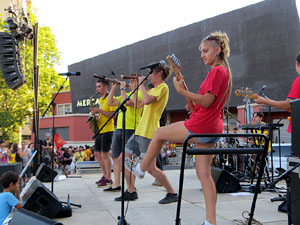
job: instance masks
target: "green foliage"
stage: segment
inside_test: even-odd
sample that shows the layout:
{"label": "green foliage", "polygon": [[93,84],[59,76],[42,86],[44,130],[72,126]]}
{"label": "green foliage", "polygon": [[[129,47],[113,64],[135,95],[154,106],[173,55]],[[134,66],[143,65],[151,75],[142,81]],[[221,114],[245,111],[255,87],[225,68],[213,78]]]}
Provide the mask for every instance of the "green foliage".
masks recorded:
{"label": "green foliage", "polygon": [[[27,82],[16,90],[11,90],[6,84],[1,71],[0,80],[0,136],[2,130],[2,138],[9,141],[17,142],[18,138],[18,129],[24,125],[27,118],[32,118],[32,113],[34,106],[33,72],[33,46],[31,40],[26,40],[19,43],[22,62],[22,71],[26,78]],[[60,59],[59,53],[55,42],[55,38],[49,27],[45,27],[39,26],[38,41],[38,54],[37,63],[39,70],[39,91],[38,102],[40,115],[44,112],[51,99],[52,93],[57,91],[64,79],[60,76],[58,76],[54,68],[54,65],[59,63]],[[37,20],[33,10],[30,10],[31,19],[33,26]],[[0,30],[4,32],[4,22],[0,19]]]}

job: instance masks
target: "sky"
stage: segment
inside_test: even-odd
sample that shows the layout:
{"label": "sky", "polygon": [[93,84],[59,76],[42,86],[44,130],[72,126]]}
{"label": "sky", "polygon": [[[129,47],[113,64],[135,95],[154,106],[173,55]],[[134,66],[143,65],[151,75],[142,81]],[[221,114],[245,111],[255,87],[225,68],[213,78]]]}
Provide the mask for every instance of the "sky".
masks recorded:
{"label": "sky", "polygon": [[187,0],[183,1],[175,0],[153,0],[149,1],[141,0],[43,0],[32,0],[32,5],[36,10],[39,26],[47,26],[51,28],[56,40],[58,49],[61,53],[61,65],[56,65],[56,71],[60,73],[67,72],[67,66],[81,61],[142,40],[209,18],[262,1],[260,0],[216,0],[212,1],[202,0]]}

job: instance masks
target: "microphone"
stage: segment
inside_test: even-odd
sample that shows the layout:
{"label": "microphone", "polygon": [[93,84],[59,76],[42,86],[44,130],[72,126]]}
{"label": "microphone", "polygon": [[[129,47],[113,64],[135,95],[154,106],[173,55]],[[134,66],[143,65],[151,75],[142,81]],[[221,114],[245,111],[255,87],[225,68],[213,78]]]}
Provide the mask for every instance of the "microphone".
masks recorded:
{"label": "microphone", "polygon": [[166,64],[164,60],[160,60],[162,61],[156,63],[150,64],[146,66],[140,68],[139,70],[149,69],[153,70],[155,67],[160,66],[164,66]]}
{"label": "microphone", "polygon": [[128,76],[124,75],[120,75],[120,80],[131,79],[138,79],[138,76],[140,75],[130,75]]}
{"label": "microphone", "polygon": [[261,95],[262,95],[264,90],[267,86],[268,85],[263,85],[261,89],[258,94]]}
{"label": "microphone", "polygon": [[67,72],[65,73],[58,73],[59,75],[64,76],[77,76],[81,75],[81,72]]}

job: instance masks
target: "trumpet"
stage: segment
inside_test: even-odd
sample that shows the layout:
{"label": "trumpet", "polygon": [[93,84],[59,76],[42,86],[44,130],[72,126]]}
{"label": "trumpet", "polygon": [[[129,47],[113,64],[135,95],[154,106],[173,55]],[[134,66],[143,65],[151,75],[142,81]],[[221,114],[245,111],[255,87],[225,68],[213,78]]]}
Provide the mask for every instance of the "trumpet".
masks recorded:
{"label": "trumpet", "polygon": [[[115,83],[119,84],[120,85],[121,84],[120,81],[119,81],[115,79],[107,78],[107,77],[103,75],[99,75],[95,73],[94,74],[94,78],[96,78],[109,81]],[[126,87],[130,87],[127,83],[126,86]]]}

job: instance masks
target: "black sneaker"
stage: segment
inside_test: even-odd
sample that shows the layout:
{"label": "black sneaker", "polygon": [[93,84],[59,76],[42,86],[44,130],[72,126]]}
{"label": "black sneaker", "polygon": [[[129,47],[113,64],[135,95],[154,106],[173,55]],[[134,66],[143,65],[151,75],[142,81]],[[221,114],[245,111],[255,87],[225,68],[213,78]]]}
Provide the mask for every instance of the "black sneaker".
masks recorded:
{"label": "black sneaker", "polygon": [[110,187],[103,190],[103,191],[112,192],[116,192],[121,190],[121,186],[116,186],[118,187]]}
{"label": "black sneaker", "polygon": [[167,193],[165,198],[161,199],[159,202],[159,204],[167,204],[171,203],[176,202],[178,201],[178,197],[176,193],[175,194]]}
{"label": "black sneaker", "polygon": [[[138,199],[138,195],[137,192],[129,193],[127,189],[124,193],[124,200],[127,201],[132,201]],[[122,201],[122,196],[115,198],[115,201]]]}

